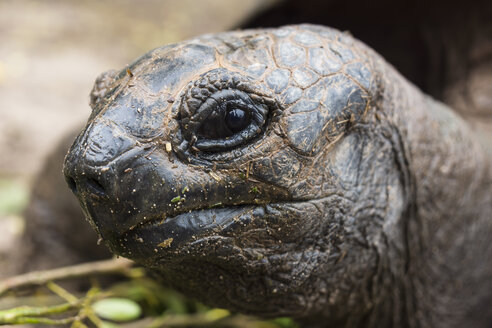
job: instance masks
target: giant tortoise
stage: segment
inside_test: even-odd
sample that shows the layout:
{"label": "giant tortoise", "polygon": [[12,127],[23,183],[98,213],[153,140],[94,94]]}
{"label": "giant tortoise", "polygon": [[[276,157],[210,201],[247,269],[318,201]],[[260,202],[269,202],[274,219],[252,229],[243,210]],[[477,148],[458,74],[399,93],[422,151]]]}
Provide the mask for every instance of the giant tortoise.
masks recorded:
{"label": "giant tortoise", "polygon": [[478,136],[452,109],[422,93],[375,52],[346,33],[315,25],[296,25],[273,29],[256,29],[209,35],[150,51],[122,70],[101,75],[92,93],[92,115],[66,155],[64,173],[87,218],[112,251],[150,268],[166,283],[211,305],[266,317],[285,315],[294,317],[309,327],[489,327],[492,321],[492,157],[486,152],[488,139]]}

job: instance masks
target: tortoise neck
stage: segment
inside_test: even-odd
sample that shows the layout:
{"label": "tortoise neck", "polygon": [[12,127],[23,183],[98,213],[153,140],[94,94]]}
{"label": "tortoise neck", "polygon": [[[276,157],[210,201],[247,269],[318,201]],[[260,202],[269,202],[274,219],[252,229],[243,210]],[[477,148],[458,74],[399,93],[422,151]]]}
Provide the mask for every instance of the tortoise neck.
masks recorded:
{"label": "tortoise neck", "polygon": [[414,298],[407,312],[416,324],[437,327],[454,327],[477,318],[492,319],[490,307],[492,284],[492,247],[490,241],[492,234],[492,190],[491,161],[478,139],[464,121],[448,107],[422,94],[403,79],[398,78],[401,83],[393,88],[401,88],[393,99],[393,119],[396,120],[405,141],[404,152],[411,178],[408,198],[410,209],[403,223],[407,247],[406,292]]}

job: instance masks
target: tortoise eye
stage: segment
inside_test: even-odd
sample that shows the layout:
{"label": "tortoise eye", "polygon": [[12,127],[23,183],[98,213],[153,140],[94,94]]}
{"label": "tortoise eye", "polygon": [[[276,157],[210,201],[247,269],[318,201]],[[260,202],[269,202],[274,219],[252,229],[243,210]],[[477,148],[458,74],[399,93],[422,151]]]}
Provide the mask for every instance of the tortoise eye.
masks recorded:
{"label": "tortoise eye", "polygon": [[219,91],[208,98],[200,107],[195,114],[196,122],[199,126],[196,134],[197,138],[194,146],[200,150],[209,151],[220,151],[232,148],[244,143],[252,139],[260,133],[265,123],[268,112],[268,108],[262,104],[255,104],[249,96],[249,95],[241,91],[228,89]]}
{"label": "tortoise eye", "polygon": [[234,133],[236,133],[244,129],[248,124],[249,120],[247,115],[246,112],[241,109],[236,108],[227,112],[225,119],[225,122],[228,128]]}
{"label": "tortoise eye", "polygon": [[199,79],[191,82],[183,91],[177,104],[179,111],[176,116],[181,128],[177,138],[181,138],[179,142],[179,149],[184,153],[192,148],[194,156],[200,151],[204,152],[200,156],[207,156],[206,153],[215,153],[224,152],[240,146],[244,146],[249,142],[257,137],[266,129],[268,117],[275,117],[279,112],[279,107],[270,90],[257,81],[247,76],[222,68],[218,68],[202,74]]}
{"label": "tortoise eye", "polygon": [[[234,108],[230,110],[226,108],[231,106],[224,105],[226,106],[220,106],[207,117],[200,126],[197,135],[200,138],[214,139],[227,138],[245,129],[250,124],[250,119],[247,109]],[[227,107],[224,109],[219,107]],[[237,107],[235,104],[233,107]]]}

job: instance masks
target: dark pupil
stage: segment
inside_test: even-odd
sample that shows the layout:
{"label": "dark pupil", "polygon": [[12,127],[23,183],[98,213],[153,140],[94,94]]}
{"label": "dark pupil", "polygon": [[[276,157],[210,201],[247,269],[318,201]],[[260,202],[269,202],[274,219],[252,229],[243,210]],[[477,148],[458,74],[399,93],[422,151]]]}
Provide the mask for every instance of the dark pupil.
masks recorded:
{"label": "dark pupil", "polygon": [[245,111],[244,111],[240,109],[232,109],[226,114],[225,118],[225,122],[227,126],[230,130],[231,132],[236,133],[242,130],[247,126],[248,120]]}

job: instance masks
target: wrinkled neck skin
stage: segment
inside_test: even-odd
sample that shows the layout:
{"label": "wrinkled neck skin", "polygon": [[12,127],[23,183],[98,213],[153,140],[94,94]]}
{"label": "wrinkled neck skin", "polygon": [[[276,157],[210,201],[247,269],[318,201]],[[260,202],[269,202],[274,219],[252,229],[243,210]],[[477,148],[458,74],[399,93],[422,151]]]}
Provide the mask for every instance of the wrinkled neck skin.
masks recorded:
{"label": "wrinkled neck skin", "polygon": [[380,107],[393,126],[397,136],[395,144],[398,149],[396,158],[401,170],[401,183],[404,191],[405,207],[397,225],[402,228],[403,236],[399,236],[388,223],[383,228],[387,251],[379,253],[387,271],[379,286],[388,293],[369,312],[363,325],[415,327],[489,327],[492,318],[490,289],[492,291],[492,247],[490,242],[492,234],[492,191],[491,159],[483,149],[488,145],[481,145],[475,135],[462,119],[449,108],[424,95],[403,79],[389,66],[381,65],[382,76],[393,83],[386,84],[382,78],[383,94]]}
{"label": "wrinkled neck skin", "polygon": [[[380,71],[385,78],[380,80],[382,92],[378,108],[383,110],[375,114],[374,120],[387,119],[387,124],[374,134],[392,142],[394,161],[400,173],[398,182],[388,183],[385,212],[377,214],[386,216],[380,234],[373,234],[368,242],[366,251],[359,251],[375,261],[368,271],[372,279],[360,276],[363,286],[354,281],[351,287],[358,286],[362,288],[346,300],[346,311],[330,308],[330,295],[327,306],[317,315],[300,321],[307,327],[483,327],[488,327],[492,321],[491,301],[492,279],[492,246],[490,242],[492,234],[492,161],[474,134],[464,121],[448,107],[423,94],[399,75],[393,68],[381,62]],[[372,221],[378,215],[369,212]],[[397,204],[398,195],[402,196],[401,204]],[[366,296],[356,300],[355,295]],[[328,325],[322,317],[330,319]]]}
{"label": "wrinkled neck skin", "polygon": [[443,105],[428,98],[410,99],[406,117],[407,137],[409,144],[408,159],[415,184],[416,203],[414,212],[407,222],[407,233],[409,261],[408,274],[414,294],[413,311],[415,320],[423,326],[436,327],[488,326],[492,318],[490,289],[492,291],[492,248],[490,241],[492,234],[492,195],[491,160],[477,140],[480,140],[457,115]]}

